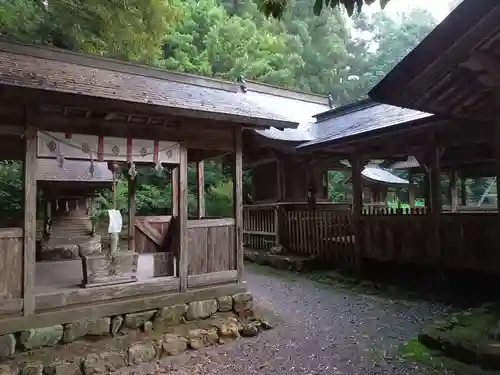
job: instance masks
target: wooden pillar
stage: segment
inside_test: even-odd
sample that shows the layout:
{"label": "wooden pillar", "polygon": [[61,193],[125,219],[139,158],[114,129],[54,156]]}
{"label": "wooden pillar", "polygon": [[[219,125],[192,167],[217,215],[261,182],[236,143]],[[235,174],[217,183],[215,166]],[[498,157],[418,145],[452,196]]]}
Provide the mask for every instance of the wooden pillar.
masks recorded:
{"label": "wooden pillar", "polygon": [[408,195],[410,209],[415,207],[415,187],[413,183],[414,179],[413,176],[413,172],[411,168],[408,171],[408,179],[409,183],[408,190]]}
{"label": "wooden pillar", "polygon": [[431,221],[433,230],[432,234],[433,238],[432,244],[433,246],[433,250],[437,256],[438,260],[438,272],[442,271],[444,261],[442,247],[440,241],[441,213],[442,209],[441,188],[441,169],[440,165],[441,153],[441,149],[436,144],[431,143],[429,147],[429,161],[430,203]]}
{"label": "wooden pillar", "polygon": [[362,265],[362,232],[361,224],[362,204],[363,200],[362,195],[362,175],[363,163],[361,159],[358,155],[354,155],[351,162],[352,164],[352,214],[352,218],[354,237],[356,267],[360,272]]}
{"label": "wooden pillar", "polygon": [[236,252],[236,266],[239,282],[243,282],[243,270],[244,266],[243,259],[243,240],[242,236],[243,218],[242,190],[243,186],[243,169],[242,146],[242,131],[240,127],[234,130],[233,142],[234,144],[233,179],[233,206],[235,222],[234,240],[235,242],[234,248]]}
{"label": "wooden pillar", "polygon": [[171,195],[172,209],[172,215],[176,217],[179,215],[179,168],[180,167],[176,166],[172,168],[171,175],[171,191],[172,197]]}
{"label": "wooden pillar", "polygon": [[276,159],[276,202],[278,202],[282,201],[282,183],[281,168],[281,164],[279,159]]}
{"label": "wooden pillar", "polygon": [[36,151],[37,143],[36,130],[30,128],[25,131],[25,149],[24,172],[24,237],[23,292],[24,304],[23,311],[25,316],[33,315],[35,311],[35,283],[36,261],[35,255],[36,241],[36,211],[37,199],[36,176]]}
{"label": "wooden pillar", "polygon": [[205,184],[204,173],[204,161],[202,160],[197,163],[196,175],[197,177],[197,212],[199,220],[205,216],[205,198],[204,194],[205,192],[204,188]]}
{"label": "wooden pillar", "polygon": [[173,181],[178,183],[173,185],[173,191],[178,191],[178,202],[177,209],[179,224],[179,266],[180,292],[187,291],[188,277],[189,251],[188,246],[188,167],[187,148],[181,143],[180,150],[180,158],[178,172],[172,175],[178,175],[178,179],[173,179]]}
{"label": "wooden pillar", "polygon": [[450,183],[450,190],[451,208],[454,213],[458,212],[458,196],[457,179],[456,181],[457,174],[456,176],[456,171],[452,171],[450,174],[449,185]]}
{"label": "wooden pillar", "polygon": [[462,176],[460,178],[460,191],[461,206],[467,206],[467,197],[466,182],[466,178]]}
{"label": "wooden pillar", "polygon": [[136,252],[135,245],[135,228],[136,206],[136,197],[137,175],[132,179],[129,175],[128,180],[128,250]]}

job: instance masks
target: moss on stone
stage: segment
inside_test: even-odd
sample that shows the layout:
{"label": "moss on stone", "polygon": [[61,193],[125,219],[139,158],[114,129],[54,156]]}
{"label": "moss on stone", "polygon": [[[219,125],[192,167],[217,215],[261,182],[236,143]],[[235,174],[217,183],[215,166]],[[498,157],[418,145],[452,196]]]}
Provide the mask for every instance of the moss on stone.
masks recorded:
{"label": "moss on stone", "polygon": [[455,360],[468,364],[477,365],[484,368],[500,370],[500,343],[492,333],[498,326],[500,318],[500,309],[495,306],[489,306],[476,309],[471,309],[463,312],[451,314],[446,320],[439,320],[424,329],[419,336],[419,343],[430,350],[434,350]]}

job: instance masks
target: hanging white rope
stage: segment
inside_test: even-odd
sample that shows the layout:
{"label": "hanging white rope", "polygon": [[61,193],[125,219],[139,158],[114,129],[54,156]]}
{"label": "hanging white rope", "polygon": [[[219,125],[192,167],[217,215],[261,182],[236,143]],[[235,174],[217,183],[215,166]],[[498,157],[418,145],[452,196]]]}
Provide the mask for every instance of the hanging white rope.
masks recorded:
{"label": "hanging white rope", "polygon": [[[57,142],[62,143],[68,146],[82,151],[84,145],[78,145],[71,142],[66,139],[60,139],[54,136],[53,135],[42,130],[38,130],[41,134],[49,139]],[[129,155],[125,154],[115,153],[111,152],[111,153],[104,152],[100,153],[89,148],[84,152],[90,155],[98,155],[100,154],[104,156],[117,157],[126,157]],[[133,157],[139,157],[143,158],[143,157],[156,154],[153,146],[153,151],[144,150],[147,152],[142,152],[142,151],[138,154],[133,154],[129,156]],[[167,147],[163,149],[158,150],[158,154],[163,153],[163,152],[168,153],[169,150],[173,150],[177,145],[172,145],[174,146]]]}

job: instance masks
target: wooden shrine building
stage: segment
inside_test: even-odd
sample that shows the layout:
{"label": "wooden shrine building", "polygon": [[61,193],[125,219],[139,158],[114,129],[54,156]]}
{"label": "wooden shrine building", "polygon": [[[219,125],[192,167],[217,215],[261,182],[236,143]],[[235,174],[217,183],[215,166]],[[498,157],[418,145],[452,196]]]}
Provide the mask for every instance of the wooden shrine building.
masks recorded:
{"label": "wooden shrine building", "polygon": [[[66,160],[60,165],[56,159],[37,158],[37,189],[42,192],[41,208],[43,212],[43,219],[37,221],[37,260],[43,261],[48,260],[79,259],[82,254],[88,255],[93,252],[101,250],[101,236],[96,234],[92,219],[92,213],[93,197],[99,189],[112,189],[113,179],[112,173],[105,162],[97,162],[92,165],[93,170],[91,174],[89,162],[81,160]],[[55,144],[53,139],[39,139],[38,147],[43,148]]]}
{"label": "wooden shrine building", "polygon": [[[497,112],[500,86],[497,69],[499,58],[498,50],[500,6],[499,2],[464,0],[453,12],[370,92],[370,97],[382,104],[376,104],[385,114],[385,118],[375,123],[369,118],[346,127],[343,131],[299,147],[305,152],[320,152],[348,159],[352,162],[353,198],[351,224],[355,265],[361,268],[365,260],[373,260],[432,267],[441,272],[447,270],[466,270],[498,275],[500,271],[500,258],[496,249],[498,242],[499,209],[494,212],[462,207],[458,209],[457,178],[471,177],[500,177],[499,125]],[[382,160],[389,165],[401,165],[413,158],[418,163],[408,163],[410,179],[419,174],[423,181],[426,208],[387,210],[366,209],[362,202],[362,167],[367,160]],[[449,193],[454,209],[445,211],[443,201]],[[449,186],[443,186],[442,179],[447,174]]]}
{"label": "wooden shrine building", "polygon": [[[259,84],[249,83],[243,93],[258,104],[272,108],[300,124],[297,128],[280,130],[274,127],[262,130],[246,130],[243,135],[244,165],[252,170],[252,203],[244,205],[244,236],[246,245],[253,248],[268,248],[279,245],[289,252],[301,255],[317,255],[323,251],[317,247],[322,234],[306,232],[303,227],[320,217],[323,221],[337,218],[334,214],[341,215],[339,227],[349,228],[351,201],[333,203],[329,198],[328,171],[337,170],[351,171],[351,165],[348,157],[320,151],[304,151],[305,147],[333,134],[341,134],[351,128],[364,131],[387,119],[403,122],[419,112],[402,110],[385,113],[385,108],[368,100],[331,110],[328,98],[281,89]],[[409,182],[391,173],[372,161],[365,160],[362,172],[365,205],[387,207],[387,189],[409,188]],[[350,241],[344,245],[346,253],[352,244],[352,233],[348,228],[342,240]],[[325,233],[329,224],[324,221]],[[335,234],[326,234],[339,240]]]}
{"label": "wooden shrine building", "polygon": [[[242,228],[242,128],[264,129],[271,126],[282,128],[297,127],[296,123],[248,100],[234,83],[168,72],[144,66],[50,48],[36,47],[0,40],[0,155],[4,160],[24,160],[23,199],[24,222],[18,227],[0,229],[0,334],[115,315],[229,295],[246,290],[243,278]],[[111,246],[93,254],[67,261],[36,262],[37,189],[49,183],[37,175],[37,159],[46,159],[68,167],[74,163],[82,163],[90,174],[97,178],[100,163],[105,163],[113,174],[125,164],[129,172],[128,199],[128,246],[124,250],[117,246],[120,216],[112,212],[110,230]],[[170,229],[172,241],[157,249],[159,256],[142,257],[134,239],[136,174],[138,164],[150,165],[160,173],[164,168],[172,171],[173,215],[177,224]],[[201,162],[204,158],[232,154],[234,211],[232,217],[188,219],[187,162]],[[82,210],[79,199],[88,196],[86,191],[67,191],[67,196],[78,201],[78,211]],[[62,182],[53,197],[73,185]]]}

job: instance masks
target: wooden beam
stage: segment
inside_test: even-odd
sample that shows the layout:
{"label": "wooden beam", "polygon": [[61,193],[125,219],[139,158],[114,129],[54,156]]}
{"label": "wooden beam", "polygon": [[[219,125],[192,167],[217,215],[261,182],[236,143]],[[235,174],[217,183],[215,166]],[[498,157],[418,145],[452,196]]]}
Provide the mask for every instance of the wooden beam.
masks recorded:
{"label": "wooden beam", "polygon": [[197,178],[197,213],[199,219],[205,217],[205,191],[204,164],[204,160],[197,162],[196,174]]}
{"label": "wooden beam", "polygon": [[25,134],[25,150],[24,173],[24,247],[23,290],[24,306],[23,311],[25,316],[33,315],[35,310],[35,272],[36,260],[35,256],[36,242],[36,205],[37,199],[36,176],[36,155],[37,143],[36,130],[33,128],[27,128]]}
{"label": "wooden beam", "polygon": [[180,152],[179,177],[177,189],[178,191],[178,207],[179,229],[179,267],[180,289],[181,292],[186,291],[188,286],[188,266],[189,260],[188,227],[188,173],[187,150],[186,146],[181,143]]}
{"label": "wooden beam", "polygon": [[134,177],[128,176],[128,250],[134,252],[136,251],[135,246],[135,231],[136,201],[136,196],[137,176]]}
{"label": "wooden beam", "polygon": [[243,188],[243,166],[242,143],[242,129],[234,129],[234,151],[233,174],[233,206],[235,222],[235,239],[234,237],[235,244],[234,248],[236,252],[236,268],[238,272],[238,281],[243,282],[243,270],[244,266],[243,257],[243,198],[242,194]]}
{"label": "wooden beam", "polygon": [[172,212],[172,216],[178,217],[179,213],[179,168],[180,167],[176,166],[171,170],[171,196]]}
{"label": "wooden beam", "polygon": [[363,247],[361,228],[362,198],[362,175],[363,163],[359,155],[354,154],[351,159],[352,173],[352,217],[354,237],[354,242],[356,263],[355,265],[358,271],[361,271],[362,265],[362,245]]}

